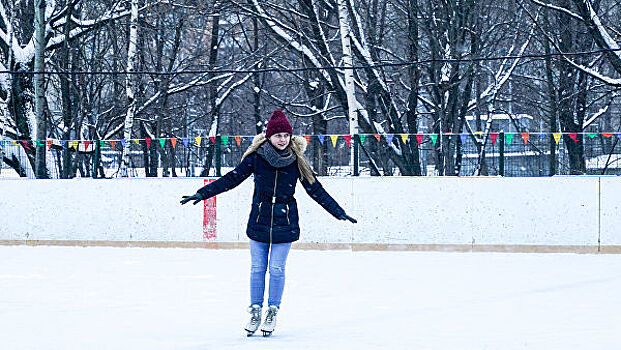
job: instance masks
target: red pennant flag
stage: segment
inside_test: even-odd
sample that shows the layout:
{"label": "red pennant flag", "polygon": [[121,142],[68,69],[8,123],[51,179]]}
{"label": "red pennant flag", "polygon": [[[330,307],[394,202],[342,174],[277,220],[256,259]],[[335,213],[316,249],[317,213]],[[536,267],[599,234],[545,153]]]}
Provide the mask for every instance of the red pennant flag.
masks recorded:
{"label": "red pennant flag", "polygon": [[522,134],[521,132],[522,139],[523,137],[524,144],[527,144],[529,139],[529,133],[527,132],[523,132]]}
{"label": "red pennant flag", "polygon": [[352,136],[350,135],[345,135],[343,136],[346,142],[347,147],[351,147],[351,140]]}
{"label": "red pennant flag", "polygon": [[424,138],[424,135],[420,134],[416,134],[416,139],[419,146],[422,142]]}
{"label": "red pennant flag", "polygon": [[172,138],[170,139],[173,149],[176,148],[177,138]]}
{"label": "red pennant flag", "polygon": [[613,133],[601,133],[602,135],[603,136],[607,138],[608,138],[612,137]]}
{"label": "red pennant flag", "polygon": [[116,141],[112,140],[109,140],[109,142],[113,150],[115,149],[115,147]]}
{"label": "red pennant flag", "polygon": [[26,149],[29,149],[28,145],[28,141],[24,140],[25,141],[21,141],[23,145],[24,145]]}
{"label": "red pennant flag", "polygon": [[240,146],[241,142],[241,136],[235,136],[234,138],[236,142],[238,147]]}
{"label": "red pennant flag", "polygon": [[85,148],[85,150],[86,152],[89,146],[92,141],[88,140],[85,140],[84,142]]}
{"label": "red pennant flag", "polygon": [[217,143],[216,142],[215,136],[211,136],[210,139],[213,144]]}
{"label": "red pennant flag", "polygon": [[150,149],[151,145],[151,138],[145,138],[145,141],[147,145],[147,148]]}
{"label": "red pennant flag", "polygon": [[569,133],[569,137],[574,141],[577,142],[579,141],[577,137],[577,133]]}
{"label": "red pennant flag", "polygon": [[306,138],[307,144],[308,145],[310,145],[311,141],[311,135],[304,135],[305,140]]}
{"label": "red pennant flag", "polygon": [[46,141],[48,149],[48,150],[51,149],[53,141],[52,140],[48,140]]}
{"label": "red pennant flag", "polygon": [[492,142],[492,145],[495,145],[497,139],[499,135],[499,133],[490,133],[490,137]]}
{"label": "red pennant flag", "polygon": [[381,139],[381,135],[377,134],[374,134],[374,137],[377,139],[378,143]]}

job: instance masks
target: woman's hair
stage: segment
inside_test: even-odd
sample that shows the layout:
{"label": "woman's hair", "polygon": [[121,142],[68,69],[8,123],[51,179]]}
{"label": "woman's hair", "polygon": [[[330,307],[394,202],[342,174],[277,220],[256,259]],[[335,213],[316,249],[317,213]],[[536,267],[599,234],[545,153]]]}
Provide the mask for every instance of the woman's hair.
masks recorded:
{"label": "woman's hair", "polygon": [[[297,163],[301,178],[306,180],[311,184],[315,182],[315,176],[311,167],[307,159],[305,158],[304,153],[307,147],[307,143],[305,138],[298,136],[292,136],[289,145],[288,145],[295,154],[297,158]],[[264,142],[268,141],[264,134],[259,134],[254,138],[252,143],[243,155],[241,159],[245,159],[250,154],[256,151]]]}

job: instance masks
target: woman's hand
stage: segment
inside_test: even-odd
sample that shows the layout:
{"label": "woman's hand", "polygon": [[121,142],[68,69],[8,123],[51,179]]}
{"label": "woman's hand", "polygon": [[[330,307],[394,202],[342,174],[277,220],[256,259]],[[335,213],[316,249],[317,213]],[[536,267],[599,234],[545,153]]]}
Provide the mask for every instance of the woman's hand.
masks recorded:
{"label": "woman's hand", "polygon": [[337,218],[340,220],[348,220],[353,223],[357,223],[357,220],[344,213]]}
{"label": "woman's hand", "polygon": [[194,202],[193,204],[195,205],[202,201],[203,199],[201,194],[200,193],[196,193],[196,194],[189,196],[182,196],[182,200],[179,202],[183,205],[190,201],[194,200]]}

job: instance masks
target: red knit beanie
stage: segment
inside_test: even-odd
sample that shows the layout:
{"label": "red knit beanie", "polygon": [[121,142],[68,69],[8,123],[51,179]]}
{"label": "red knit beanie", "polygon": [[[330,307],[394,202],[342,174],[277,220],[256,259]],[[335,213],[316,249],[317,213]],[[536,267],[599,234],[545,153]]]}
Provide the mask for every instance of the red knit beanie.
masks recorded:
{"label": "red knit beanie", "polygon": [[284,132],[291,134],[293,133],[291,124],[290,123],[283,112],[280,110],[275,110],[272,114],[269,121],[268,121],[265,135],[267,139],[268,138],[277,133]]}

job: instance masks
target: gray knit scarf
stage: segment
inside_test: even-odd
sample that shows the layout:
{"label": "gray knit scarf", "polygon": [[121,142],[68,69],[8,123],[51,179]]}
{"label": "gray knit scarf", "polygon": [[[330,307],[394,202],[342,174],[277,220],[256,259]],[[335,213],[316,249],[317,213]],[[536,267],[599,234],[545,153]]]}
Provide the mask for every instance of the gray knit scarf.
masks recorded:
{"label": "gray knit scarf", "polygon": [[285,167],[291,164],[297,160],[295,153],[288,147],[281,151],[276,149],[269,141],[264,142],[262,146],[257,149],[257,153],[267,160],[270,165],[276,168],[280,168]]}

